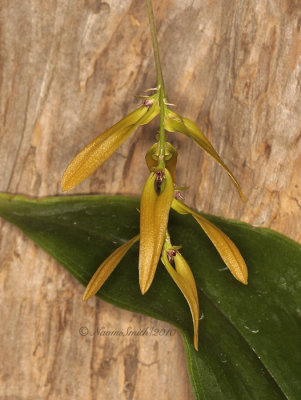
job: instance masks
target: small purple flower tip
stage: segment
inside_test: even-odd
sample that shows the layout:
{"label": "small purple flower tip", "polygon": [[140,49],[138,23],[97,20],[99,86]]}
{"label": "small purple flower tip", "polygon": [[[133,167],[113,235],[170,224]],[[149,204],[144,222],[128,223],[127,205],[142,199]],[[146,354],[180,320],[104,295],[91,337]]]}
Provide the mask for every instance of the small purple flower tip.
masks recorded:
{"label": "small purple flower tip", "polygon": [[142,104],[147,107],[150,108],[153,104],[153,100],[151,99],[147,99],[143,100]]}
{"label": "small purple flower tip", "polygon": [[177,251],[173,249],[171,250],[167,250],[166,252],[168,260],[171,264],[174,262],[174,257],[176,256],[177,252]]}
{"label": "small purple flower tip", "polygon": [[174,198],[178,200],[183,200],[184,198],[183,193],[179,190],[175,190],[174,194]]}

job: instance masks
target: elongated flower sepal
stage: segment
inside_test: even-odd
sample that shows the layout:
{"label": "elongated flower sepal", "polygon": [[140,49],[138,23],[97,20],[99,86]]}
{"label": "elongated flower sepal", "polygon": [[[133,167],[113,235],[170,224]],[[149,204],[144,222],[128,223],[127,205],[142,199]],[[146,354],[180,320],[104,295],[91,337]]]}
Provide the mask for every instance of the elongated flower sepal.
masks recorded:
{"label": "elongated flower sepal", "polygon": [[230,170],[225,164],[220,157],[210,142],[195,123],[187,118],[183,117],[173,111],[166,109],[165,125],[165,129],[170,132],[178,132],[182,133],[191,138],[205,151],[209,154],[223,167],[230,177],[238,192],[242,200],[245,201],[245,198],[243,193],[238,182]]}
{"label": "elongated flower sepal", "polygon": [[116,249],[99,267],[94,274],[88,284],[85,292],[83,298],[84,301],[95,295],[100,289],[105,282],[117,266],[128,251],[139,239],[139,235],[136,236]]}
{"label": "elongated flower sepal", "polygon": [[248,272],[246,264],[240,252],[232,240],[223,232],[211,222],[204,217],[198,213],[192,210],[182,202],[176,199],[174,199],[172,204],[172,208],[176,211],[181,214],[191,214],[198,223],[202,228],[213,244],[234,277],[243,284],[247,285],[248,281]]}
{"label": "elongated flower sepal", "polygon": [[153,280],[154,276],[160,256],[165,237],[170,209],[174,193],[174,188],[172,179],[168,170],[165,168],[155,172],[151,172],[146,182],[141,196],[140,209],[140,238],[139,261],[139,282],[142,295],[148,290]]}
{"label": "elongated flower sepal", "polygon": [[[194,346],[197,351],[198,349],[198,336],[199,314],[199,304],[197,290],[195,281],[192,273],[186,261],[182,255],[178,251],[171,247],[171,248],[163,250],[162,256],[161,260],[170,275],[183,294],[187,301],[192,315],[194,328]],[[175,268],[171,265],[170,260],[174,261]]]}
{"label": "elongated flower sepal", "polygon": [[99,167],[118,149],[138,126],[146,124],[156,117],[160,111],[158,103],[157,95],[150,97],[149,103],[150,105],[143,105],[131,113],[107,130],[98,136],[87,145],[75,156],[66,169],[62,178],[62,190],[65,191],[71,189],[80,183],[95,171]]}

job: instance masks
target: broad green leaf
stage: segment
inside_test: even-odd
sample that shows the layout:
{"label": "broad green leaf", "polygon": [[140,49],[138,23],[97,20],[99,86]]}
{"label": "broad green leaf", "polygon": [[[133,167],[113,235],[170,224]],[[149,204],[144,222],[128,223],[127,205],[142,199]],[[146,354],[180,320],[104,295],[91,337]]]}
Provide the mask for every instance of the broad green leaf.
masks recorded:
{"label": "broad green leaf", "polygon": [[[264,400],[285,399],[296,400],[301,398],[301,245],[269,229],[255,229],[247,224],[206,216],[232,239],[245,258],[249,271],[249,285],[245,286],[236,281],[224,265],[213,245],[192,216],[171,213],[169,229],[173,242],[183,244],[181,252],[187,261],[195,277],[198,290],[201,317],[199,327],[199,352],[195,351],[193,345],[193,327],[189,307],[184,297],[163,266],[159,264],[151,289],[143,297],[139,291],[138,268],[138,248],[137,244],[130,250],[103,286],[98,295],[105,300],[120,307],[145,314],[171,323],[180,329],[183,336],[187,357],[188,370],[196,399],[228,400]],[[139,229],[138,199],[118,196],[79,196],[46,198],[37,200],[24,197],[2,194],[0,198],[0,215],[20,228],[23,232],[54,257],[81,282],[86,285],[100,264],[119,246],[137,234]]]}

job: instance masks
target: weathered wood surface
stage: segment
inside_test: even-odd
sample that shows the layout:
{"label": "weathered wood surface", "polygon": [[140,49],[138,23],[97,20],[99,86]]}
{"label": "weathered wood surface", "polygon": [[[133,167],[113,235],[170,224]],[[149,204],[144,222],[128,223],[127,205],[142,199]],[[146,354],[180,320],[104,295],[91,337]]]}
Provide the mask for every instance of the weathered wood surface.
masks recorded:
{"label": "weathered wood surface", "polygon": [[[154,5],[169,101],[177,104],[177,111],[197,121],[240,182],[247,197],[244,205],[222,169],[185,137],[170,135],[179,152],[178,184],[190,186],[185,202],[199,209],[226,217],[241,219],[258,226],[268,226],[300,241],[301,174],[301,7],[299,1],[285,0],[240,1],[230,0],[179,0],[154,1]],[[60,194],[60,178],[68,162],[78,150],[98,133],[115,122],[136,106],[135,95],[154,85],[155,71],[144,2],[136,0],[83,0],[73,1],[3,0],[0,5],[0,79],[1,85],[0,190],[41,196]],[[1,262],[0,399],[170,399],[192,399],[181,340],[178,334],[170,338],[141,337],[129,338],[81,337],[79,327],[115,329],[119,328],[166,327],[164,323],[117,309],[98,300],[82,303],[83,288],[58,264],[8,223],[1,222]],[[99,170],[71,193],[118,193],[139,195],[147,175],[143,154],[152,143],[158,123],[142,128]]]}

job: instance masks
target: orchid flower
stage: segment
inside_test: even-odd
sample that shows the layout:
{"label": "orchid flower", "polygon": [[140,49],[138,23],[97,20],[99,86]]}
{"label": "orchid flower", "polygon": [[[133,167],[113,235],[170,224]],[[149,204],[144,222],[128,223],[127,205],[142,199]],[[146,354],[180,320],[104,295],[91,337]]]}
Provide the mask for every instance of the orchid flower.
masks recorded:
{"label": "orchid flower", "polygon": [[[105,260],[101,264],[92,277],[82,298],[86,300],[96,294],[132,246],[139,241],[139,282],[141,293],[145,294],[151,286],[160,259],[171,277],[183,294],[189,306],[192,315],[194,330],[194,346],[198,350],[198,339],[199,305],[197,287],[192,272],[187,262],[179,251],[180,246],[173,246],[168,231],[168,220],[171,207],[180,214],[190,214],[202,228],[209,238],[234,277],[242,283],[247,285],[248,275],[247,268],[243,258],[232,240],[223,232],[203,216],[187,206],[181,201],[181,191],[186,188],[176,187],[176,166],[178,154],[174,147],[170,143],[165,141],[162,155],[162,145],[158,140],[146,153],[145,160],[150,172],[143,189],[140,202],[140,233],[119,247]],[[159,106],[158,93],[154,95],[145,97],[141,106],[110,128],[101,134],[78,153],[65,170],[62,180],[62,190],[69,190],[81,182],[103,164],[132,133],[137,127],[148,123],[159,114],[162,102]],[[244,197],[239,185],[232,173],[221,159],[209,141],[194,122],[173,112],[164,103],[164,128],[171,132],[180,132],[192,138],[225,169],[243,200]]]}

